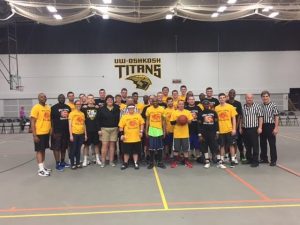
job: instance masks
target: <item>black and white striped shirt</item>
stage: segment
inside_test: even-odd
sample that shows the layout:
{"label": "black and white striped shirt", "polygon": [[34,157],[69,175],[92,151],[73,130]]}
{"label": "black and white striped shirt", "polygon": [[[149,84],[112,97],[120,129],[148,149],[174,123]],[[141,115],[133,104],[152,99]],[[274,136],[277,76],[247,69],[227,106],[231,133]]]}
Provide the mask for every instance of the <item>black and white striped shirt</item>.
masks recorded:
{"label": "black and white striped shirt", "polygon": [[245,128],[253,128],[258,127],[259,123],[259,117],[263,117],[263,115],[262,110],[260,105],[256,103],[254,103],[250,106],[249,106],[246,104],[244,104],[243,109],[243,118],[242,127]]}
{"label": "black and white striped shirt", "polygon": [[263,114],[263,123],[266,123],[271,124],[275,123],[275,116],[278,116],[279,114],[278,108],[277,107],[275,103],[271,102],[270,102],[267,104],[262,103],[261,106]]}

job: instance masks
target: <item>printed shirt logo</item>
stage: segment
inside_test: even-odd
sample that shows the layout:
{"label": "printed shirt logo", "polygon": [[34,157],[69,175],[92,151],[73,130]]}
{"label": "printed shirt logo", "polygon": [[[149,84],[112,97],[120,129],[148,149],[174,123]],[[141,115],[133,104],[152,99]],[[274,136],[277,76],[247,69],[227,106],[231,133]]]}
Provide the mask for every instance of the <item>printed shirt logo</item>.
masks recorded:
{"label": "printed shirt logo", "polygon": [[229,116],[228,112],[226,111],[221,111],[219,114],[219,120],[226,120],[230,119]]}
{"label": "printed shirt logo", "polygon": [[49,111],[45,111],[44,113],[43,120],[46,121],[50,121],[50,112]]}
{"label": "printed shirt logo", "polygon": [[90,120],[94,120],[97,114],[97,111],[94,109],[90,109],[92,110],[87,110],[87,116]]}

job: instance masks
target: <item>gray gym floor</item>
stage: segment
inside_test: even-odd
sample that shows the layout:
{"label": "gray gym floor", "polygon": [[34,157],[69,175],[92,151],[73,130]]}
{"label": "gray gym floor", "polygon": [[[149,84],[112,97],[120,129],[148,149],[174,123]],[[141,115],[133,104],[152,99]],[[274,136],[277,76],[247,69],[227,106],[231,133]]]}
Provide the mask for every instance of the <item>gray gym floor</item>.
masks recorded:
{"label": "gray gym floor", "polygon": [[[247,165],[240,165],[235,168],[223,170],[213,167],[207,170],[198,164],[194,163],[194,168],[190,169],[180,166],[174,169],[169,167],[165,170],[160,169],[148,170],[144,167],[137,171],[132,168],[122,171],[117,167],[113,168],[108,166],[103,169],[95,165],[75,171],[67,169],[63,172],[53,171],[50,177],[37,177],[37,167],[34,157],[32,138],[31,134],[8,134],[0,136],[0,224],[20,225],[69,224],[77,225],[102,224],[108,225],[125,224],[137,225],[158,224],[197,224],[201,223],[212,224],[270,224],[275,225],[290,224],[300,225],[300,166],[299,159],[300,127],[281,127],[277,143],[279,156],[278,166],[273,168],[267,165],[261,165],[257,168],[252,168]],[[49,149],[46,156],[46,165],[54,170],[54,162],[52,153]]]}

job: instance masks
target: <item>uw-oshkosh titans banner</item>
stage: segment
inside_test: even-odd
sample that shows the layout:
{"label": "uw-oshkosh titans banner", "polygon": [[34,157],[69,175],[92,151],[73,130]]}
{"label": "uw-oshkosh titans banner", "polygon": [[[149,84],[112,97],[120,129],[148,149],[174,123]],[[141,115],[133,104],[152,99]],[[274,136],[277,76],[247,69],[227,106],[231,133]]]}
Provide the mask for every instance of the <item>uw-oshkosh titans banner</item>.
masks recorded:
{"label": "uw-oshkosh titans banner", "polygon": [[155,77],[157,78],[161,78],[161,58],[128,58],[130,59],[122,58],[116,58],[118,59],[114,59],[114,67],[117,69],[118,73],[118,78],[121,79],[125,79],[131,81],[135,84],[137,89],[147,90],[152,84],[151,80]]}

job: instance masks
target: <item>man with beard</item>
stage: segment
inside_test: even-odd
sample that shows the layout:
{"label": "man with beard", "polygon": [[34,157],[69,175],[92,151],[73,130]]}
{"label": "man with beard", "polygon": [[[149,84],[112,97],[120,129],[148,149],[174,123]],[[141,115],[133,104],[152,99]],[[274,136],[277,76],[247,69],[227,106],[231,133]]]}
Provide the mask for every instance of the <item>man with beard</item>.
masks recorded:
{"label": "man with beard", "polygon": [[69,133],[68,118],[70,111],[71,113],[71,108],[67,105],[65,103],[65,97],[62,93],[58,97],[58,103],[52,106],[51,109],[51,123],[52,127],[51,142],[51,148],[49,149],[53,150],[54,157],[56,162],[56,170],[61,171],[63,171],[66,166],[68,168],[70,165],[65,162],[66,149],[67,151],[69,140]]}

